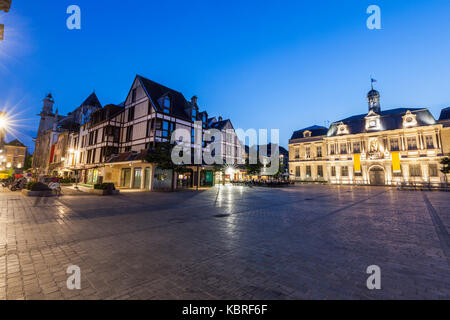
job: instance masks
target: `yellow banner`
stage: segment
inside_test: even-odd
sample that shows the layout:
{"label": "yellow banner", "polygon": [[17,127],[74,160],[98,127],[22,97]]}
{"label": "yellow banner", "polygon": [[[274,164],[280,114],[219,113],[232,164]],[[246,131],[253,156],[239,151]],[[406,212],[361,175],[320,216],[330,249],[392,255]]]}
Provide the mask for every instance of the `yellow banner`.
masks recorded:
{"label": "yellow banner", "polygon": [[361,171],[360,154],[354,154],[354,171],[360,173],[358,172],[362,172]]}
{"label": "yellow banner", "polygon": [[399,152],[392,152],[392,158],[393,172],[401,172],[400,161],[400,157]]}

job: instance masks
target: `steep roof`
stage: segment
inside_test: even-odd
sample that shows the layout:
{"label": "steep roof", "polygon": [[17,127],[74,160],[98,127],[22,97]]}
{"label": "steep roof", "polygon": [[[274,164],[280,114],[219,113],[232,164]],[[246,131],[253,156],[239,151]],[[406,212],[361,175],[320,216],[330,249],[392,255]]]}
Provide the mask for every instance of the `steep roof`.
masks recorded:
{"label": "steep roof", "polygon": [[24,144],[17,139],[15,139],[10,142],[5,145],[11,146],[24,147],[27,147]]}
{"label": "steep roof", "polygon": [[168,95],[171,100],[172,113],[173,115],[183,119],[190,120],[190,115],[187,114],[186,109],[189,109],[190,104],[185,98],[182,93],[169,88],[146,78],[138,75],[137,77],[141,82],[150,98],[158,109],[158,111],[162,111],[163,107],[159,101],[163,96]]}
{"label": "steep roof", "polygon": [[441,112],[439,119],[439,121],[443,121],[450,120],[450,107],[446,107],[448,108],[443,109]]}
{"label": "steep roof", "polygon": [[102,106],[98,98],[95,93],[94,91],[92,94],[88,96],[88,98],[80,105],[83,106],[93,106],[97,107],[102,108]]}
{"label": "steep roof", "polygon": [[[415,115],[419,126],[425,126],[435,124],[436,121],[428,109],[420,108],[397,108],[379,112],[380,118],[380,123],[383,131],[401,129],[403,128],[403,117],[406,113],[408,111]],[[350,134],[366,133],[366,127],[365,118],[368,114],[360,114],[332,123],[327,134],[329,136],[336,136],[338,126],[341,122],[347,125]]]}
{"label": "steep roof", "polygon": [[[224,120],[211,123],[210,126],[212,128],[220,130],[223,130],[224,128],[230,121],[229,119],[225,120]],[[231,123],[230,124],[232,127]]]}
{"label": "steep roof", "polygon": [[294,132],[290,140],[304,138],[304,132],[306,131],[310,131],[311,133],[311,137],[314,137],[326,135],[328,131],[328,128],[321,126],[315,125],[310,127],[299,130]]}

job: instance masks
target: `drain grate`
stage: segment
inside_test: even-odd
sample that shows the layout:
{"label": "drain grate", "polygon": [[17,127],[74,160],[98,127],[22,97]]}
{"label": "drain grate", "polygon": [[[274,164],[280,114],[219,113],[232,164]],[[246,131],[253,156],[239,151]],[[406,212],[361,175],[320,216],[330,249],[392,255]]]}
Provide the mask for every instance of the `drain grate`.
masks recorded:
{"label": "drain grate", "polygon": [[221,218],[231,216],[228,214],[217,214],[219,215],[214,215],[214,217],[219,218]]}

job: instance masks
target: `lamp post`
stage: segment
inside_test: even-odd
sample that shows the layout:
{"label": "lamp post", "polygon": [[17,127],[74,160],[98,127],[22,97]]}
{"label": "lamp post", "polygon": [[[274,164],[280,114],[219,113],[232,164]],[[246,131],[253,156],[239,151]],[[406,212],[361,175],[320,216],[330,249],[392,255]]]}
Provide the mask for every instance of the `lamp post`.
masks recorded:
{"label": "lamp post", "polygon": [[[10,10],[11,4],[11,0],[0,0],[0,11],[4,11],[7,12]],[[0,24],[0,40],[1,42],[4,38],[4,25],[2,24]]]}
{"label": "lamp post", "polygon": [[8,12],[10,9],[12,0],[0,0],[0,11],[3,11]]}

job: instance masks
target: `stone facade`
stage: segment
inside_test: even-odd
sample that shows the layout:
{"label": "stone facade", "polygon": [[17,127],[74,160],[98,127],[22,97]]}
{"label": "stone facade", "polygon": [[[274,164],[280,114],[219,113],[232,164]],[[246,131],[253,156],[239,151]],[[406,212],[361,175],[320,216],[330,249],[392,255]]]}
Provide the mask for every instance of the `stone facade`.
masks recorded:
{"label": "stone facade", "polygon": [[328,128],[315,126],[296,131],[289,142],[290,179],[295,181],[324,182],[339,184],[397,185],[404,183],[427,183],[438,184],[445,181],[445,177],[440,171],[440,162],[443,157],[450,152],[449,130],[444,120],[436,120],[427,109],[409,109],[405,108],[382,111],[379,102],[380,94],[373,89],[368,95],[369,105],[369,113],[355,116],[334,123]]}

